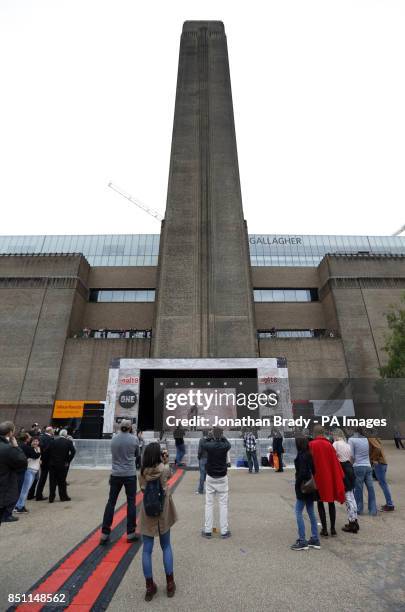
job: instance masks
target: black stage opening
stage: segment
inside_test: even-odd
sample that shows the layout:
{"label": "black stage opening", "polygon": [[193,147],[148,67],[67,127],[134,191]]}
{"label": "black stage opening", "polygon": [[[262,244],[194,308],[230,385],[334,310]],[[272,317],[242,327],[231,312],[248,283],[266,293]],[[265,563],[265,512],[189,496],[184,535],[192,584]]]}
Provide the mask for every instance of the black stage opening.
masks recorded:
{"label": "black stage opening", "polygon": [[[140,374],[138,429],[160,431],[171,429],[164,425],[165,398],[169,392],[180,392],[192,389],[196,390],[225,392],[229,391],[246,394],[258,392],[258,378],[257,369],[230,369],[214,369],[204,370],[168,369],[141,369]],[[233,411],[238,418],[245,416],[249,413],[248,409],[242,406],[228,407],[229,415]],[[185,415],[180,413],[180,408],[172,411],[179,417]]]}

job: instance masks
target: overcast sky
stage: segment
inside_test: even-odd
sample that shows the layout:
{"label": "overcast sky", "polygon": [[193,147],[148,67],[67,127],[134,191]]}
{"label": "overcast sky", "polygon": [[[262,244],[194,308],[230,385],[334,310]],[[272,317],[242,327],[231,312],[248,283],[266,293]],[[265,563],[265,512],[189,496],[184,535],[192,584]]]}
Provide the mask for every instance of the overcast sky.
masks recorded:
{"label": "overcast sky", "polygon": [[242,2],[215,0],[196,1],[74,0],[0,0],[0,168],[1,234],[82,233],[159,233],[159,223],[107,188],[110,180],[149,206],[165,211],[180,32],[184,20],[201,19],[223,20],[227,32],[244,209],[250,233],[391,234],[405,222],[405,0],[290,0]]}

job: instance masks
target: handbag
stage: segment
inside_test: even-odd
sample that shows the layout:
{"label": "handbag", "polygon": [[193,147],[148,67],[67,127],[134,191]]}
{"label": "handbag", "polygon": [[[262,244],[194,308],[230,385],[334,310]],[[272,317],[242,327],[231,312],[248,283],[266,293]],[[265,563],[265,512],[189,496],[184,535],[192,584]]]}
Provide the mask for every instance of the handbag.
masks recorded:
{"label": "handbag", "polygon": [[309,480],[302,482],[300,486],[301,493],[306,494],[314,493],[317,489],[317,488],[314,477],[312,475]]}

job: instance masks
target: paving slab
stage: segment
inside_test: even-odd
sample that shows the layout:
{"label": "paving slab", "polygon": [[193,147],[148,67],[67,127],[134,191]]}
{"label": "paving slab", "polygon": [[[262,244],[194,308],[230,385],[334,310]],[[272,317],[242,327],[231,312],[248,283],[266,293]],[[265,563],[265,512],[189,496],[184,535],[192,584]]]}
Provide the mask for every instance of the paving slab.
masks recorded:
{"label": "paving slab", "polygon": [[[207,542],[200,534],[203,523],[204,497],[195,494],[198,472],[186,472],[173,495],[180,518],[172,530],[176,580],[178,587],[174,600],[168,600],[164,591],[165,582],[159,545],[156,540],[153,558],[155,579],[160,591],[151,604],[144,602],[144,581],[141,568],[141,551],[135,556],[114,595],[108,609],[113,611],[174,609],[180,611],[232,610],[236,611],[289,610],[361,611],[366,610],[398,612],[405,610],[405,451],[397,451],[390,442],[387,449],[389,464],[388,477],[397,508],[395,512],[374,517],[361,517],[361,529],[357,535],[342,533],[341,526],[347,521],[344,507],[337,507],[337,538],[322,539],[322,550],[291,552],[289,546],[297,538],[294,510],[293,470],[279,474],[266,470],[257,475],[238,470],[230,471],[230,523],[232,538],[223,541],[218,536]],[[69,475],[71,503],[28,502],[29,514],[21,517],[17,523],[0,525],[0,610],[7,610],[7,594],[25,592],[60,559],[100,523],[107,494],[108,472],[101,470],[72,470]],[[377,501],[380,506],[384,501],[380,487],[376,484]]]}

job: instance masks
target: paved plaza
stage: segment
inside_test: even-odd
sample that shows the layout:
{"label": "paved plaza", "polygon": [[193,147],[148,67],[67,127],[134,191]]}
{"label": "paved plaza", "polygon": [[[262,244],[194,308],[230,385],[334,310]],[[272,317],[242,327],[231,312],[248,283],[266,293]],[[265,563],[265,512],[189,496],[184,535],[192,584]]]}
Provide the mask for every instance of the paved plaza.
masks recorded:
{"label": "paved plaza", "polygon": [[[394,513],[361,517],[360,532],[356,535],[343,533],[340,528],[346,521],[344,507],[337,508],[337,538],[322,539],[322,550],[291,552],[288,547],[296,538],[294,508],[293,470],[279,474],[267,469],[256,475],[239,470],[230,472],[230,523],[232,538],[224,541],[216,536],[209,542],[201,538],[204,497],[195,494],[198,472],[185,472],[173,493],[180,519],[171,531],[175,562],[175,577],[178,588],[174,600],[167,600],[160,549],[156,541],[154,555],[154,575],[159,588],[158,594],[151,603],[144,602],[144,581],[141,568],[141,549],[137,546],[129,552],[134,556],[129,564],[121,564],[110,585],[110,604],[97,603],[92,607],[83,599],[75,599],[69,609],[78,611],[107,609],[118,612],[129,610],[230,611],[250,611],[278,610],[284,612],[300,610],[351,611],[405,611],[405,451],[398,451],[388,442],[389,479],[397,509]],[[7,594],[27,591],[100,524],[107,494],[108,470],[72,470],[69,476],[72,501],[65,503],[29,502],[30,515],[20,517],[19,523],[2,525],[0,529],[0,553],[1,563],[0,610],[8,609]],[[106,549],[97,546],[91,558],[95,566],[86,571],[97,576]],[[377,483],[376,490],[378,505],[384,503],[381,490]],[[114,554],[104,558],[104,569],[114,562]],[[116,540],[122,534],[117,527]]]}

